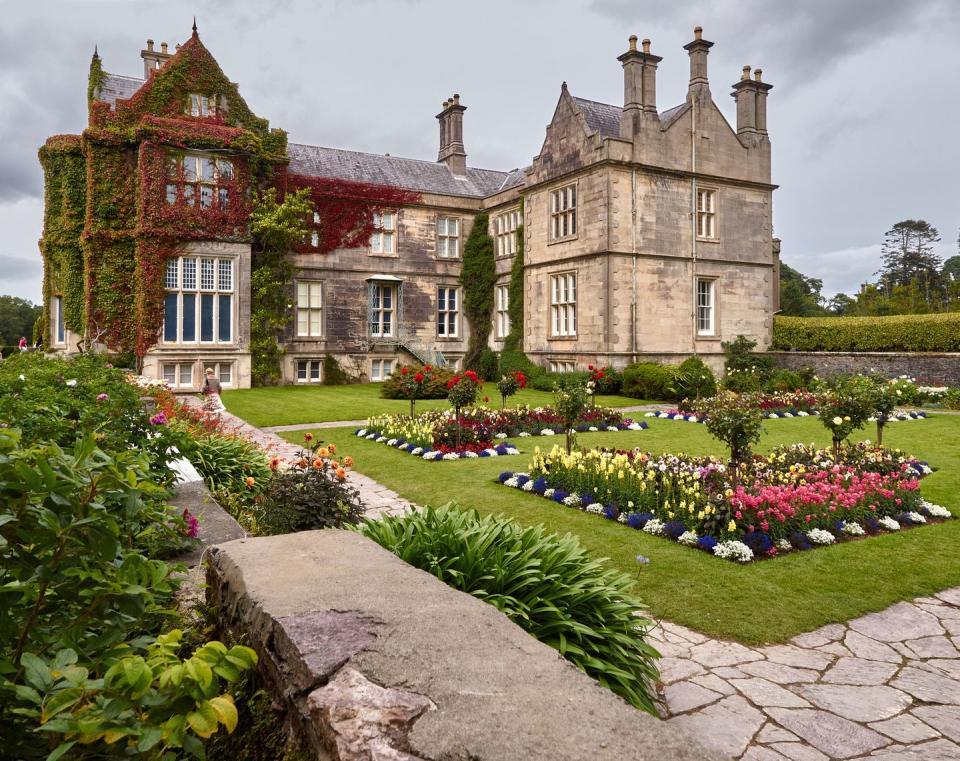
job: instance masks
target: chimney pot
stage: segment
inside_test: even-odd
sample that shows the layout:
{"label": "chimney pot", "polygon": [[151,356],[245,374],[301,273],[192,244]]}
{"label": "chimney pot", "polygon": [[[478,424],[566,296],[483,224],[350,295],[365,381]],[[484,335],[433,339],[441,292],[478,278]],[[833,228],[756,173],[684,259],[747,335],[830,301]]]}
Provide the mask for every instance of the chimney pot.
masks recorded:
{"label": "chimney pot", "polygon": [[453,99],[453,101],[452,101],[454,105],[459,105],[460,99],[460,95],[458,94],[454,94]]}
{"label": "chimney pot", "polygon": [[755,81],[759,82],[762,81],[762,68],[759,68],[755,69],[754,74]]}
{"label": "chimney pot", "polygon": [[146,48],[149,52],[154,50],[154,41],[151,39],[147,39],[146,42]]}
{"label": "chimney pot", "polygon": [[645,54],[649,54],[650,52],[651,41],[648,37],[642,40],[642,49]]}
{"label": "chimney pot", "polygon": [[637,35],[630,35],[628,39],[629,45],[629,51],[637,51],[637,41],[638,39]]}
{"label": "chimney pot", "polygon": [[702,34],[703,30],[701,26],[696,26],[694,29],[695,39],[697,40],[701,40],[702,38]]}
{"label": "chimney pot", "polygon": [[741,81],[750,79],[750,74],[751,68],[749,65],[745,65],[742,70]]}
{"label": "chimney pot", "polygon": [[167,53],[168,51],[168,43],[166,42],[161,42],[161,52],[163,53]]}

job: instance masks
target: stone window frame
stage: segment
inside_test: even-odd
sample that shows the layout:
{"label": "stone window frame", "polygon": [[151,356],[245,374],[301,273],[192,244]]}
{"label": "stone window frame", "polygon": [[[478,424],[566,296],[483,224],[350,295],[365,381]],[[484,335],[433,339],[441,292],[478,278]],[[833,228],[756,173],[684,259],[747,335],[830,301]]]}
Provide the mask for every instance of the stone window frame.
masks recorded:
{"label": "stone window frame", "polygon": [[[295,324],[295,340],[319,340],[325,336],[325,290],[325,281],[312,278],[296,278]],[[307,333],[302,333],[300,329],[301,312],[307,312]],[[318,332],[312,332],[311,316],[318,312],[319,324]],[[319,306],[314,306],[312,300],[313,286],[317,286],[319,291]],[[301,285],[307,286],[307,306],[301,305]]]}
{"label": "stone window frame", "polygon": [[[697,275],[695,282],[694,332],[697,339],[716,339],[718,335],[718,320],[717,277]],[[705,306],[709,311],[709,327],[701,330],[701,311]],[[708,285],[709,303],[704,305],[701,304],[701,285]]]}
{"label": "stone window frame", "polygon": [[[174,389],[191,388],[195,388],[196,384],[194,378],[196,368],[196,364],[195,360],[169,360],[160,363],[160,378],[169,386]],[[188,368],[188,381],[184,383],[184,368]],[[172,373],[173,383],[168,376],[168,369],[172,369]]]}
{"label": "stone window frame", "polygon": [[[447,285],[442,283],[437,285],[436,291],[437,295],[435,329],[437,339],[457,340],[461,339],[460,331],[462,308],[462,289],[456,285]],[[453,318],[453,332],[445,332],[441,332],[441,320],[445,329],[449,331],[449,321],[451,314]],[[449,299],[451,292],[454,296],[454,309],[449,309]],[[445,308],[441,311],[441,291],[447,292],[444,297]]]}
{"label": "stone window frame", "polygon": [[[713,242],[719,241],[719,188],[712,186],[702,186],[698,184],[696,190],[696,237],[698,241]],[[701,198],[709,199],[709,209],[702,208]],[[704,231],[705,222],[709,226],[708,235]]]}
{"label": "stone window frame", "polygon": [[[310,384],[323,382],[323,360],[318,358],[304,358],[296,357],[294,360],[294,381],[298,384]],[[301,365],[303,372],[303,376],[301,379]],[[316,369],[316,376],[311,375]]]}
{"label": "stone window frame", "polygon": [[[374,231],[371,235],[368,247],[370,256],[397,258],[398,254],[399,230],[399,211],[395,209],[383,209],[373,213]],[[389,240],[391,249],[388,251],[384,243]],[[384,225],[389,217],[389,226]],[[375,246],[375,240],[379,242]]]}
{"label": "stone window frame", "polygon": [[[549,287],[549,300],[550,308],[548,313],[549,325],[548,335],[550,339],[568,340],[577,338],[578,322],[577,297],[578,293],[577,270],[566,270],[550,274]],[[561,315],[563,315],[568,326],[565,331],[560,332]],[[572,289],[570,287],[571,282],[568,278],[572,278]],[[568,327],[572,321],[572,329]],[[569,297],[572,290],[572,298]]]}
{"label": "stone window frame", "polygon": [[557,358],[555,359],[548,359],[548,370],[552,373],[576,372],[576,361],[566,358]]}
{"label": "stone window frame", "polygon": [[204,372],[208,368],[213,369],[215,376],[220,382],[223,387],[233,387],[233,380],[235,376],[234,361],[208,360],[203,362]]}
{"label": "stone window frame", "polygon": [[[226,211],[230,205],[230,188],[221,183],[230,182],[236,177],[236,167],[232,159],[205,152],[189,152],[181,154],[171,152],[167,157],[166,170],[167,176],[164,191],[164,200],[170,206],[182,200],[189,206],[206,211]],[[204,204],[205,198],[209,198],[209,204]]]}
{"label": "stone window frame", "polygon": [[[385,381],[391,377],[396,368],[397,362],[396,357],[372,357],[370,360],[370,373],[369,378],[370,382],[380,382]],[[374,368],[379,368],[375,377]]]}
{"label": "stone window frame", "polygon": [[[188,253],[167,259],[164,274],[164,317],[159,344],[165,346],[235,346],[238,339],[239,290],[237,286],[239,263],[238,256],[208,255],[197,253]],[[213,339],[208,340],[202,339],[203,305],[203,296],[212,296],[211,318]],[[176,338],[167,338],[167,309],[169,296],[176,295]],[[193,322],[194,328],[192,338],[184,336],[184,304],[188,298],[193,300]],[[229,298],[230,313],[227,319],[230,333],[229,340],[221,339],[221,310],[224,298]],[[192,262],[192,277],[185,283],[188,270],[185,266],[186,261]],[[209,270],[204,266],[207,262],[211,263]]]}
{"label": "stone window frame", "polygon": [[[579,221],[578,217],[579,203],[579,181],[575,181],[549,190],[548,203],[549,220],[548,225],[548,243],[551,244],[564,242],[577,239],[579,235]],[[565,222],[568,230],[565,234],[561,234]]]}
{"label": "stone window frame", "polygon": [[[452,215],[438,214],[436,218],[435,231],[436,258],[447,260],[459,260],[462,256],[462,222],[460,217]],[[455,231],[452,235],[448,229],[451,222],[455,225]],[[445,230],[441,232],[441,222],[445,223]],[[453,253],[448,253],[452,244]]]}
{"label": "stone window frame", "polygon": [[187,99],[187,103],[185,107],[185,115],[204,118],[217,115],[218,109],[225,110],[225,101],[222,97],[215,95],[203,95],[199,93],[190,93]]}
{"label": "stone window frame", "polygon": [[509,283],[495,285],[495,326],[497,339],[504,339],[509,335],[511,327],[509,312]]}
{"label": "stone window frame", "polygon": [[519,206],[496,215],[491,224],[491,233],[495,242],[495,254],[497,258],[505,258],[514,256],[518,248],[518,229],[522,222]]}
{"label": "stone window frame", "polygon": [[[398,302],[400,289],[398,283],[371,283],[369,308],[370,316],[368,327],[369,334],[373,339],[393,338],[397,336],[398,330],[398,319],[399,307]],[[390,314],[390,331],[384,333],[383,329],[385,312]],[[382,306],[384,301],[382,293],[389,292],[391,297],[389,307]],[[379,294],[379,306],[374,306],[374,294]],[[378,333],[373,330],[375,320],[378,328]]]}
{"label": "stone window frame", "polygon": [[62,347],[66,346],[67,338],[64,318],[63,301],[62,295],[56,295],[51,298],[52,316],[51,324],[53,328],[51,345],[57,347]]}

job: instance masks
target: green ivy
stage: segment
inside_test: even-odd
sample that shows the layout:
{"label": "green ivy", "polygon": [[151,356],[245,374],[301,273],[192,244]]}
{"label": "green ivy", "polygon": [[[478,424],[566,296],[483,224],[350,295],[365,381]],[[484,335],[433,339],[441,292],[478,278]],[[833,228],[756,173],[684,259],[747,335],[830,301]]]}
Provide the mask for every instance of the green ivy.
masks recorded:
{"label": "green ivy", "polygon": [[470,329],[470,336],[463,363],[464,368],[479,369],[479,361],[484,348],[487,347],[492,325],[496,271],[493,240],[489,233],[489,217],[485,211],[476,215],[470,234],[465,245],[460,280],[463,291],[463,303],[464,313]]}

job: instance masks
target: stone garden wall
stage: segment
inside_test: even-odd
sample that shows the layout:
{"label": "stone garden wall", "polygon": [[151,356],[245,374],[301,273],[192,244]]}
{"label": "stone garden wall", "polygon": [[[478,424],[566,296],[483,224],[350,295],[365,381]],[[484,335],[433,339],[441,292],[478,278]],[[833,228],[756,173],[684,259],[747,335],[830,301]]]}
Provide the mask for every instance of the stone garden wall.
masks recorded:
{"label": "stone garden wall", "polygon": [[211,549],[207,591],[224,627],[240,634],[260,655],[260,671],[277,701],[285,705],[292,727],[315,749],[318,758],[341,761],[365,759],[490,761],[502,759],[696,761],[716,758],[679,729],[635,709],[561,658],[554,649],[533,639],[492,606],[449,587],[431,575],[410,566],[366,538],[348,531],[327,530],[231,541]]}
{"label": "stone garden wall", "polygon": [[915,378],[922,385],[960,385],[960,353],[907,353],[885,352],[881,353],[829,352],[768,352],[768,356],[773,357],[778,366],[795,371],[808,365],[823,375],[876,371],[894,377],[905,375]]}

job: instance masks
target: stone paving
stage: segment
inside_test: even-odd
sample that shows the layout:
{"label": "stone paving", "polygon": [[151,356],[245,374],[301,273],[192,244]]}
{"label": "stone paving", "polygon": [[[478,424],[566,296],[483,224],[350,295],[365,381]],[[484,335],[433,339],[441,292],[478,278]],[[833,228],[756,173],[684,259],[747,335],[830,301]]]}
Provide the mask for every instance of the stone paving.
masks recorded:
{"label": "stone paving", "polygon": [[[715,640],[684,627],[661,620],[651,634],[651,643],[661,652],[662,716],[711,749],[732,758],[747,761],[823,761],[827,759],[882,759],[886,761],[960,761],[960,587],[893,605],[886,610],[796,636],[786,644],[751,648],[734,642]],[[408,511],[413,506],[390,489],[363,475],[352,471],[347,478],[358,489],[371,517]],[[260,430],[226,411],[222,416],[226,426],[251,439],[271,453],[291,460],[300,449],[270,431]]]}

